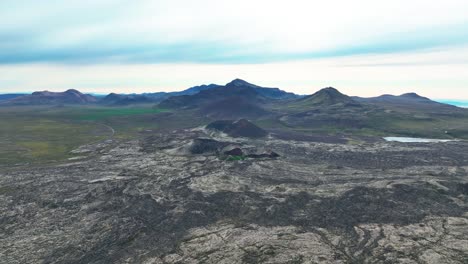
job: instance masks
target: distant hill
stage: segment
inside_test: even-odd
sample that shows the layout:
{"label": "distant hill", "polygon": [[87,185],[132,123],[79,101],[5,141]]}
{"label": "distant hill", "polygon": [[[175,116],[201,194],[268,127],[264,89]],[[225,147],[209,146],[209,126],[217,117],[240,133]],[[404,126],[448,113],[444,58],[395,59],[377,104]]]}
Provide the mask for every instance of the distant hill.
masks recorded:
{"label": "distant hill", "polygon": [[235,79],[226,85],[226,87],[247,87],[251,88],[257,92],[258,94],[271,99],[292,99],[299,98],[302,96],[292,93],[283,91],[278,88],[272,88],[262,87],[252,84],[240,79]]}
{"label": "distant hill", "polygon": [[106,105],[124,105],[137,104],[158,103],[170,97],[176,96],[189,95],[193,95],[201,91],[207,90],[219,87],[219,85],[213,84],[205,85],[195,86],[182,91],[174,92],[160,92],[154,93],[132,94],[120,94],[112,93],[101,99],[99,103]]}
{"label": "distant hill", "polygon": [[7,105],[45,105],[68,104],[85,104],[96,103],[97,99],[90,95],[85,94],[73,89],[71,89],[64,92],[53,92],[45,91],[35,92],[29,95],[25,95],[16,97],[12,99],[2,102],[2,104]]}
{"label": "distant hill", "polygon": [[179,92],[169,92],[165,95],[172,96],[189,95],[193,95],[198,93],[202,91],[208,90],[216,88],[221,87],[221,85],[214,84],[211,84],[207,85],[203,85],[195,86]]}
{"label": "distant hill", "polygon": [[371,104],[392,109],[399,110],[411,110],[430,111],[445,110],[449,111],[458,109],[457,107],[452,105],[442,103],[434,101],[426,97],[421,96],[415,93],[406,93],[398,96],[385,94],[377,97],[366,98],[358,97],[353,97],[353,99],[359,102],[364,103]]}
{"label": "distant hill", "polygon": [[307,110],[311,108],[322,107],[357,107],[361,105],[361,104],[352,98],[340,92],[336,89],[332,87],[328,87],[322,89],[315,93],[311,95],[300,98],[296,100],[293,100],[288,103],[288,107],[294,109]]}
{"label": "distant hill", "polygon": [[0,101],[10,100],[15,98],[18,97],[23,96],[28,94],[0,94]]}
{"label": "distant hill", "polygon": [[289,126],[312,127],[339,127],[337,128],[352,127],[354,128],[362,126],[362,121],[365,117],[365,113],[375,107],[365,105],[358,102],[349,96],[344,94],[332,87],[328,87],[320,90],[314,94],[290,101],[283,105],[279,106],[279,110],[285,113],[280,119],[284,124]]}

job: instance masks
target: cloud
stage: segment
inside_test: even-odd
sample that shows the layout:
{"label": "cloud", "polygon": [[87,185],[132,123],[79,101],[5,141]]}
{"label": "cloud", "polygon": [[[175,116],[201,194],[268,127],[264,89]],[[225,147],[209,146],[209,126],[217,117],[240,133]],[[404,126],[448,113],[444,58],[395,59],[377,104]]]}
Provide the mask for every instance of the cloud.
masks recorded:
{"label": "cloud", "polygon": [[[237,77],[267,87],[278,87],[301,94],[310,94],[324,87],[333,86],[350,95],[375,96],[386,93],[399,94],[407,92],[415,92],[431,98],[468,98],[468,63],[462,63],[463,58],[468,58],[468,48],[457,48],[449,51],[439,50],[406,54],[393,54],[363,55],[270,63],[254,64],[169,63],[163,64],[84,64],[14,64],[0,66],[0,92],[29,92],[37,90],[61,91],[72,88],[87,92],[109,93],[113,92],[134,93],[181,90],[196,85],[213,83],[224,84]],[[383,64],[375,66],[379,61]],[[417,65],[409,64],[416,61]]]}
{"label": "cloud", "polygon": [[468,98],[468,1],[464,0],[391,0],[348,0],[291,0],[287,1],[247,0],[228,1],[210,0],[189,1],[185,0],[69,0],[65,1],[47,0],[1,0],[0,7],[0,92],[23,92],[47,89],[57,91],[74,88],[89,92],[148,92],[178,90],[202,83],[225,83],[237,77],[266,86],[276,86],[299,93],[306,94],[326,86],[334,86],[351,95],[372,96],[384,93],[400,93],[414,91],[433,98]]}
{"label": "cloud", "polygon": [[468,45],[468,2],[456,0],[438,1],[373,1],[369,0],[351,1],[306,1],[299,0],[283,1],[247,0],[229,1],[201,0],[197,1],[165,0],[152,1],[146,0],[132,2],[121,0],[80,1],[76,0],[62,1],[3,0],[0,4],[0,64],[33,63],[93,64],[98,63],[249,63],[263,63],[346,56],[361,54],[383,54],[413,51],[458,45]]}

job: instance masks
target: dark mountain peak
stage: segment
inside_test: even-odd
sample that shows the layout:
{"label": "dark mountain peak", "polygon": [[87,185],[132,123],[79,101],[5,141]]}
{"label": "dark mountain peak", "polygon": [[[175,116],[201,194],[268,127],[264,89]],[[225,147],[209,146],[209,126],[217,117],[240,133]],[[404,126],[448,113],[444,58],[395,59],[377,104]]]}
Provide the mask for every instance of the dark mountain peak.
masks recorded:
{"label": "dark mountain peak", "polygon": [[385,94],[381,95],[374,98],[387,98],[396,97],[394,95],[388,94]]}
{"label": "dark mountain peak", "polygon": [[171,96],[188,95],[193,95],[199,93],[199,92],[208,90],[220,87],[222,86],[215,84],[210,84],[208,85],[205,84],[201,85],[192,87],[180,92],[174,92],[170,93]]}
{"label": "dark mountain peak", "polygon": [[115,93],[111,93],[109,94],[105,97],[103,98],[121,98],[125,96],[120,94]]}
{"label": "dark mountain peak", "polygon": [[115,93],[111,93],[109,94],[100,100],[101,103],[109,104],[114,103],[120,100],[121,100],[126,97],[126,96],[119,94]]}
{"label": "dark mountain peak", "polygon": [[336,100],[352,100],[350,97],[342,93],[338,90],[335,88],[331,87],[327,87],[320,90],[311,96],[316,97],[324,97]]}
{"label": "dark mountain peak", "polygon": [[226,87],[250,87],[255,88],[260,86],[255,85],[241,79],[236,79],[226,84]]}
{"label": "dark mountain peak", "polygon": [[245,91],[250,90],[250,91],[255,93],[259,96],[270,99],[292,99],[299,98],[300,96],[293,93],[286,92],[278,88],[263,87],[253,84],[241,79],[236,79],[225,85],[226,88],[234,89]]}
{"label": "dark mountain peak", "polygon": [[430,100],[427,98],[419,95],[416,93],[412,92],[410,93],[406,93],[399,96],[401,97],[415,99],[421,99]]}
{"label": "dark mountain peak", "polygon": [[336,89],[331,87],[324,88],[309,96],[299,99],[300,104],[315,105],[326,106],[340,104],[359,104],[350,97],[340,92]]}
{"label": "dark mountain peak", "polygon": [[52,93],[46,90],[43,91],[36,91],[31,94],[32,95],[37,95],[35,96],[40,95]]}
{"label": "dark mountain peak", "polygon": [[412,92],[410,93],[405,93],[399,96],[406,97],[421,97],[416,93]]}
{"label": "dark mountain peak", "polygon": [[75,89],[69,89],[65,91],[65,93],[72,94],[83,94],[81,92]]}
{"label": "dark mountain peak", "polygon": [[333,87],[327,87],[322,89],[315,93],[318,94],[326,94],[332,96],[347,96],[343,94],[340,91]]}
{"label": "dark mountain peak", "polygon": [[239,118],[243,117],[252,118],[256,116],[264,115],[266,111],[261,106],[274,100],[287,99],[295,99],[300,96],[280,90],[276,88],[270,88],[262,87],[252,84],[240,79],[236,79],[223,86],[213,85],[212,89],[206,89],[192,95],[173,96],[162,101],[159,106],[165,108],[178,108],[193,109],[198,108],[203,113],[209,116],[214,116],[217,118]]}

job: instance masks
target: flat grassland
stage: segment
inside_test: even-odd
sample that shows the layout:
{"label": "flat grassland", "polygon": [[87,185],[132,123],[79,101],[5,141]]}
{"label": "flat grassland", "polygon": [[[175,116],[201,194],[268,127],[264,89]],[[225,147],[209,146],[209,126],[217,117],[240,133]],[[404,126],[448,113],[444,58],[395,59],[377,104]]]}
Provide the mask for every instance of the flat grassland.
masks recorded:
{"label": "flat grassland", "polygon": [[41,163],[58,161],[73,157],[70,151],[81,145],[107,139],[111,137],[128,137],[144,129],[153,129],[157,127],[156,122],[147,122],[152,115],[165,111],[149,106],[127,107],[76,106],[67,106],[53,107],[49,106],[13,107],[0,107],[0,166],[20,164]]}

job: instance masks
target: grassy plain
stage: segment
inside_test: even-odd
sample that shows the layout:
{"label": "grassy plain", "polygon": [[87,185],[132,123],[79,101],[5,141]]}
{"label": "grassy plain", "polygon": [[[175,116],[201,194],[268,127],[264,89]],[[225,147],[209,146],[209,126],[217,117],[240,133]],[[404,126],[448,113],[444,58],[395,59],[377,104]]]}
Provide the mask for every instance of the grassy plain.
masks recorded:
{"label": "grassy plain", "polygon": [[129,137],[142,130],[157,128],[157,122],[149,122],[154,115],[165,111],[151,106],[127,107],[76,106],[47,107],[43,106],[23,107],[0,107],[0,166],[7,165],[50,162],[63,160],[74,156],[69,152],[80,145],[107,139],[112,136],[118,137]]}

